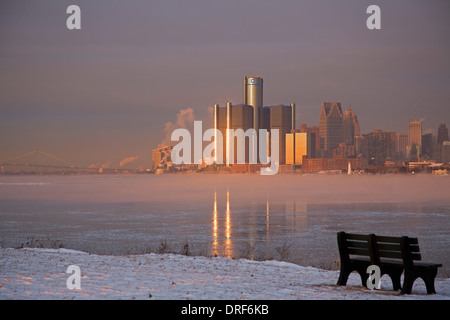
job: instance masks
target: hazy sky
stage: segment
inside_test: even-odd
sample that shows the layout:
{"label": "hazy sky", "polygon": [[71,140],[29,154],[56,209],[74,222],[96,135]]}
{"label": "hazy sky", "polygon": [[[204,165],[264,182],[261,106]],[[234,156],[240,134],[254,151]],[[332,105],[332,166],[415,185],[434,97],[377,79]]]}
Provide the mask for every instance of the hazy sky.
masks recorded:
{"label": "hazy sky", "polygon": [[[214,104],[242,103],[242,79],[244,75],[257,75],[264,78],[264,105],[297,103],[297,124],[317,125],[322,101],[340,101],[346,110],[350,101],[358,117],[363,134],[378,129],[407,133],[407,122],[413,118],[415,105],[418,118],[423,118],[424,130],[435,133],[440,123],[450,123],[450,0],[397,0],[393,1],[333,0],[186,0],[114,1],[108,0],[40,1],[2,0],[0,4],[0,161],[37,149],[43,150],[82,165],[111,162],[115,168],[126,157],[138,156],[131,166],[151,167],[151,151],[164,137],[164,129],[167,122],[175,123],[177,114],[181,109],[192,108],[196,119],[205,120],[205,126],[210,126],[208,109]],[[368,30],[366,8],[373,3],[381,7],[381,30]],[[68,30],[66,9],[71,3],[81,7],[81,30]]]}

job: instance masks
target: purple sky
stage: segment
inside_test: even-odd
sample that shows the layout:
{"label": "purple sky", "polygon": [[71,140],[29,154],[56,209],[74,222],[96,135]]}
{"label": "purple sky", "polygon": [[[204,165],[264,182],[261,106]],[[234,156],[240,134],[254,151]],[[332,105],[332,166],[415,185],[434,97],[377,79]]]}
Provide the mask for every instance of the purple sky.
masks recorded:
{"label": "purple sky", "polygon": [[[208,126],[208,108],[215,104],[242,103],[242,79],[244,75],[257,75],[264,78],[264,105],[297,103],[297,124],[317,125],[322,101],[340,101],[346,110],[350,101],[358,117],[363,134],[378,129],[407,133],[407,122],[414,117],[414,105],[418,118],[423,118],[424,131],[436,134],[439,123],[450,124],[450,0],[398,0],[394,1],[330,0],[233,0],[221,1],[201,0],[103,1],[37,1],[1,0],[0,7],[0,161],[37,149],[43,150],[81,165],[111,162],[115,167],[125,157],[138,156],[133,166],[151,167],[151,151],[164,137],[164,129],[167,122],[176,122],[176,115],[181,109],[192,108],[196,119],[205,120],[204,127]],[[81,7],[81,31],[71,31],[66,28],[66,7],[74,3]],[[369,31],[366,27],[366,8],[372,4],[380,5],[382,30]]]}

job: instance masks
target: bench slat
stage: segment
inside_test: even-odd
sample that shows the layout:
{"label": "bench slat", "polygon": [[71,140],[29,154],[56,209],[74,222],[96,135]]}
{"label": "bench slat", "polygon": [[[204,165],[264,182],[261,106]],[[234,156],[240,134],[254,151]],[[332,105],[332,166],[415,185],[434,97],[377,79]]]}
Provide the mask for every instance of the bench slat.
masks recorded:
{"label": "bench slat", "polygon": [[421,259],[421,254],[419,253],[412,253],[411,256],[412,260],[416,260],[420,261]]}
{"label": "bench slat", "polygon": [[357,255],[370,256],[369,250],[368,249],[358,248],[348,248],[348,253],[352,255]]}
{"label": "bench slat", "polygon": [[352,234],[346,233],[346,239],[349,240],[353,240],[368,241],[369,237],[368,235],[356,234]]}
{"label": "bench slat", "polygon": [[[380,258],[386,258],[403,259],[402,253],[397,251],[393,251],[379,250],[378,253]],[[421,254],[419,253],[411,253],[410,257],[411,255],[412,260],[421,260]]]}
{"label": "bench slat", "polygon": [[[378,250],[397,251],[399,251],[400,253],[401,249],[400,244],[381,243],[377,243]],[[411,252],[414,253],[420,253],[420,249],[418,245],[410,245]]]}
{"label": "bench slat", "polygon": [[360,248],[368,248],[368,242],[361,241],[347,240],[346,243],[347,247]]}
{"label": "bench slat", "polygon": [[378,251],[379,257],[384,258],[390,258],[399,259],[403,259],[402,254],[401,252],[397,251],[390,251],[380,250]]}
{"label": "bench slat", "polygon": [[[376,236],[378,255],[381,258],[403,259],[400,243],[401,241],[401,237],[385,236]],[[370,235],[357,234],[353,234],[345,233],[345,245],[347,248],[349,254],[353,255],[370,256],[369,243]],[[417,238],[408,238],[410,243],[410,255],[411,259],[416,260],[421,260],[421,256]]]}
{"label": "bench slat", "polygon": [[395,251],[396,251],[400,252],[401,250],[400,244],[384,243],[377,243],[378,250]]}
{"label": "bench slat", "polygon": [[419,245],[410,245],[409,248],[410,246],[410,251],[413,253],[420,253],[420,250]]}
{"label": "bench slat", "polygon": [[[383,236],[376,236],[376,239],[379,244],[380,242],[387,243],[396,243],[400,244],[401,238],[401,237]],[[418,243],[418,238],[409,238],[409,240],[410,244],[414,244],[417,245]]]}
{"label": "bench slat", "polygon": [[378,243],[384,242],[382,243],[389,243],[400,244],[401,239],[400,237],[384,236],[378,236],[377,234],[376,239]]}

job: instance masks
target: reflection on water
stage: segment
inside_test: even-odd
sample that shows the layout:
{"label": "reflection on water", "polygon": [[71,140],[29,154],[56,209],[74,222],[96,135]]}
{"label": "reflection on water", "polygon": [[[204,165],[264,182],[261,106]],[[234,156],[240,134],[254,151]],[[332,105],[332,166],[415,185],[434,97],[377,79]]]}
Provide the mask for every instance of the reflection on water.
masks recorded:
{"label": "reflection on water", "polygon": [[270,219],[268,218],[270,217],[269,213],[270,211],[269,200],[267,200],[266,203],[266,236],[270,235],[269,234]]}
{"label": "reflection on water", "polygon": [[231,257],[232,256],[232,252],[233,246],[232,248],[231,231],[231,216],[230,205],[229,190],[227,190],[227,194],[226,211],[226,236],[225,247],[225,251],[224,255],[227,257]]}
{"label": "reflection on water", "polygon": [[336,242],[336,233],[341,230],[358,233],[375,233],[381,235],[402,235],[419,236],[424,254],[432,260],[449,261],[448,247],[441,247],[442,241],[446,242],[448,219],[448,212],[446,208],[429,206],[423,204],[387,203],[371,203],[309,204],[302,200],[286,199],[275,200],[267,198],[264,202],[250,200],[246,202],[236,200],[228,187],[226,190],[214,190],[211,231],[211,255],[233,258],[245,257],[250,259],[279,258],[276,251],[283,246],[292,247],[289,260],[295,263],[330,267],[339,258]]}
{"label": "reflection on water", "polygon": [[307,231],[307,204],[304,202],[298,202],[294,200],[285,202],[285,214],[287,223],[292,226],[294,231],[303,233]]}
{"label": "reflection on water", "polygon": [[214,195],[213,213],[212,226],[212,255],[215,256],[219,255],[218,249],[219,247],[218,225],[218,221],[217,200],[217,194],[215,190]]}
{"label": "reflection on water", "polygon": [[[222,256],[230,258],[234,257],[239,253],[234,250],[233,224],[232,219],[233,213],[230,202],[230,192],[228,188],[226,191],[226,202],[225,209],[221,212],[225,214],[225,219],[221,218],[223,216],[218,208],[217,191],[214,190],[213,200],[212,223],[212,239],[211,254],[214,256]],[[280,224],[279,217],[271,222],[270,215],[270,202],[268,198],[265,205],[265,222],[264,226],[258,219],[262,216],[259,204],[254,204],[248,209],[244,211],[240,210],[240,214],[235,218],[240,220],[236,222],[236,237],[244,237],[248,240],[247,244],[251,247],[255,246],[258,241],[264,240],[268,246],[271,238],[270,229],[271,224]],[[283,218],[283,224],[290,233],[306,233],[308,223],[307,214],[307,204],[303,201],[287,200],[281,204],[273,205],[274,209],[284,213]],[[261,227],[264,227],[264,232],[260,232]]]}
{"label": "reflection on water", "polygon": [[212,222],[212,247],[211,254],[214,256],[224,256],[229,258],[233,257],[233,246],[231,234],[232,227],[231,222],[230,197],[229,189],[226,193],[226,202],[225,217],[224,226],[225,232],[224,247],[223,245],[224,250],[222,251],[221,241],[219,233],[219,222],[219,215],[217,203],[217,193],[218,192],[214,191],[213,217]]}

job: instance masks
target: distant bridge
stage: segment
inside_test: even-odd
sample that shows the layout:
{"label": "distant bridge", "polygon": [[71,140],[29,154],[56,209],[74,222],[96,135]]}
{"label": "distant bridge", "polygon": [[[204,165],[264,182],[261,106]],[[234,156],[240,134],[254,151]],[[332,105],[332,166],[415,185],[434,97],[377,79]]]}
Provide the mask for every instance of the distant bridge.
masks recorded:
{"label": "distant bridge", "polygon": [[[5,167],[14,167],[51,169],[70,170],[76,171],[107,172],[118,172],[133,171],[137,169],[117,168],[93,167],[86,167],[80,166],[73,163],[51,154],[40,150],[34,150],[34,151],[26,153],[10,159],[4,161],[0,161],[0,165],[3,174]],[[52,164],[38,163],[39,157],[46,159],[52,159],[52,161],[56,161],[57,164]],[[23,160],[28,159],[35,162],[28,162]]]}

